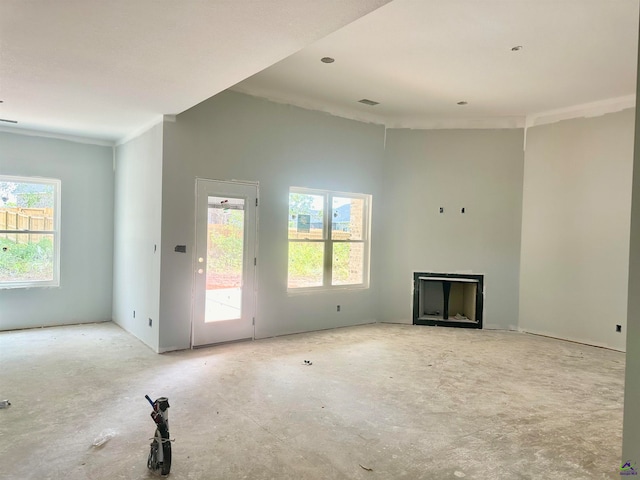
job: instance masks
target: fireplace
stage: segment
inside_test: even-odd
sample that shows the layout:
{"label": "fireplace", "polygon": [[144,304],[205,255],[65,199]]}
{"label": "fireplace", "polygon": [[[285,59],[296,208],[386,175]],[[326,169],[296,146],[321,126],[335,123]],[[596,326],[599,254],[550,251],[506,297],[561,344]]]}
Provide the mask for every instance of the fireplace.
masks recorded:
{"label": "fireplace", "polygon": [[469,274],[415,272],[414,277],[413,323],[418,325],[451,326],[469,328],[482,328],[483,298],[483,275]]}

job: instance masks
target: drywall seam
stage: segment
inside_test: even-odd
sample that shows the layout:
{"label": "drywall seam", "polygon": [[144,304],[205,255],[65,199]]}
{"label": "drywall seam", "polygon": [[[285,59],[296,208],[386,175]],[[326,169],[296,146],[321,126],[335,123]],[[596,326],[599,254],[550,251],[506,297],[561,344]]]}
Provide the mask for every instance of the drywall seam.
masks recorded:
{"label": "drywall seam", "polygon": [[6,127],[0,126],[0,132],[3,132],[20,135],[31,136],[64,140],[77,143],[101,146],[114,146],[114,142],[109,140],[98,139],[87,137],[83,137],[58,133],[21,128]]}
{"label": "drywall seam", "polygon": [[601,116],[610,113],[615,113],[630,108],[635,108],[636,104],[636,95],[630,95],[619,97],[558,109],[527,115],[524,130],[524,149],[526,152],[527,138],[527,132],[530,127],[539,126],[577,118],[589,118]]}
{"label": "drywall seam", "polygon": [[559,121],[578,118],[587,118],[601,116],[609,113],[613,113],[630,108],[634,108],[636,104],[636,94],[614,98],[567,107],[529,115],[527,115],[525,128],[559,122]]}
{"label": "drywall seam", "polygon": [[473,117],[447,118],[431,118],[409,117],[389,118],[385,120],[385,124],[388,128],[397,129],[430,130],[457,129],[519,129],[525,126],[526,117],[523,115],[513,115],[515,116]]}

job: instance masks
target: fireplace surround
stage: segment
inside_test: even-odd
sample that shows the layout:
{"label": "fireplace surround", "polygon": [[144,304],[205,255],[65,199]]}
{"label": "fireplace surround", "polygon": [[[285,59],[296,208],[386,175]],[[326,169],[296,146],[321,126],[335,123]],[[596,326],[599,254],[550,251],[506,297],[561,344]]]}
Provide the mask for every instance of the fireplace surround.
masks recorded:
{"label": "fireplace surround", "polygon": [[419,325],[446,326],[469,328],[482,328],[484,287],[483,286],[484,275],[423,272],[414,272],[413,323]]}

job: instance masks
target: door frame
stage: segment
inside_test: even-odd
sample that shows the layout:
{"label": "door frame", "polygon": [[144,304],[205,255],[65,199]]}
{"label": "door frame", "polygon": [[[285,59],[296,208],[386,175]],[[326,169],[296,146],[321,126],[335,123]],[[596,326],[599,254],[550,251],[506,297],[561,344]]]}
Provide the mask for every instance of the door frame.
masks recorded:
{"label": "door frame", "polygon": [[192,349],[244,340],[244,339],[225,341],[210,344],[194,345],[195,335],[197,288],[198,228],[198,186],[200,182],[213,182],[234,185],[241,185],[255,187],[256,197],[255,213],[254,252],[254,256],[256,260],[254,264],[252,284],[253,288],[251,292],[242,292],[253,296],[253,310],[252,315],[253,321],[250,340],[255,340],[257,303],[258,298],[257,277],[258,268],[257,259],[258,255],[259,205],[259,181],[231,180],[223,180],[201,177],[195,177],[194,201],[195,205],[194,216],[194,242],[191,266],[192,270],[191,322],[190,341],[190,348]]}

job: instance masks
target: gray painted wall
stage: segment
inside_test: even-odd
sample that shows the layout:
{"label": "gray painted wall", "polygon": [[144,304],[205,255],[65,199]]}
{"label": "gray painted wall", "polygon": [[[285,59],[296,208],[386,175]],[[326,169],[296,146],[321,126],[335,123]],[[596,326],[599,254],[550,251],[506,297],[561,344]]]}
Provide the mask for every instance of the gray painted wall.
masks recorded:
{"label": "gray painted wall", "polygon": [[[260,206],[259,210],[256,338],[370,322],[378,319],[375,277],[370,289],[302,295],[288,295],[286,291],[287,275],[287,219],[289,186],[296,186],[373,194],[373,221],[372,262],[376,261],[377,240],[382,218],[378,213],[380,208],[384,132],[382,127],[344,119],[231,92],[224,92],[177,116],[176,123],[165,122],[163,178],[162,233],[162,272],[160,306],[160,351],[189,347],[195,218],[195,177],[223,180],[259,181]],[[174,253],[176,244],[187,244],[187,254]],[[341,313],[336,312],[336,304],[341,304]]]}
{"label": "gray painted wall", "polygon": [[[530,128],[527,133],[524,183],[520,299],[520,328],[525,331],[543,334],[621,350],[625,349],[631,194],[631,181],[633,158],[634,108],[594,118],[576,119]],[[616,324],[622,325],[623,333],[615,333]]]}
{"label": "gray painted wall", "polygon": [[[383,238],[377,274],[384,284],[380,289],[380,317],[382,321],[412,323],[413,271],[485,274],[484,324],[486,328],[516,328],[518,319],[518,291],[523,163],[523,130],[436,130],[428,131],[399,129],[387,131],[384,173],[384,195],[382,208]],[[439,207],[444,207],[444,214],[439,214]],[[466,209],[464,214],[459,213],[462,207]]]}
{"label": "gray painted wall", "polygon": [[0,172],[9,175],[36,176],[61,179],[61,226],[60,287],[45,288],[11,289],[0,290],[0,330],[78,323],[107,321],[111,319],[113,237],[113,213],[114,187],[112,161],[112,148],[78,143],[68,141],[0,132]]}
{"label": "gray painted wall", "polygon": [[[625,390],[624,405],[623,436],[622,454],[621,463],[629,461],[635,463],[640,462],[640,377],[638,373],[640,369],[640,110],[636,108],[635,117],[635,127],[634,156],[632,174],[632,191],[630,233],[630,241],[628,293]],[[637,91],[636,98],[640,98],[640,70],[638,70]],[[640,47],[638,53],[640,65]]]}
{"label": "gray painted wall", "polygon": [[[140,136],[116,148],[115,197],[115,225],[114,248],[113,321],[158,352],[159,340],[159,316],[161,229],[163,124],[158,124]],[[147,325],[152,318],[152,326]]]}

